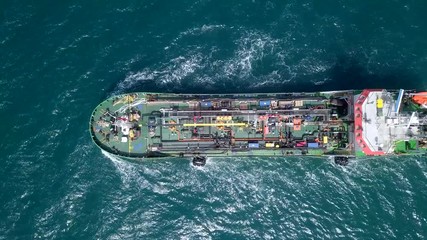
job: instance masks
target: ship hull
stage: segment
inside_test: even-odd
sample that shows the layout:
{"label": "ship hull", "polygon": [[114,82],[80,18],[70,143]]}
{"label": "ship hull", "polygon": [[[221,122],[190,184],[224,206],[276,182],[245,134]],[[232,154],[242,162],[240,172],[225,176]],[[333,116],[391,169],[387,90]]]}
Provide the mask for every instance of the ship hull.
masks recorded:
{"label": "ship hull", "polygon": [[99,104],[92,113],[89,125],[92,139],[97,146],[107,152],[128,160],[135,160],[147,158],[174,157],[186,158],[209,157],[267,157],[290,156],[367,156],[418,154],[425,154],[425,130],[424,123],[425,110],[418,106],[420,96],[412,91],[374,89],[372,90],[355,90],[303,93],[271,93],[233,94],[176,94],[139,92],[114,96]]}

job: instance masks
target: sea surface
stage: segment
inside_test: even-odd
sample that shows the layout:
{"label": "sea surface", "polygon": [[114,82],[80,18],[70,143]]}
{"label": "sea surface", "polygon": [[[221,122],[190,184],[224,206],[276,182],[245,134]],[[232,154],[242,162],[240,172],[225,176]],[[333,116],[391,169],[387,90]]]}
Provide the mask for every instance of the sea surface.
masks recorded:
{"label": "sea surface", "polygon": [[346,167],[337,166],[326,158],[211,158],[203,169],[195,168],[185,159],[148,159],[139,163],[123,161],[99,150],[91,141],[88,130],[90,113],[102,100],[113,95],[135,91],[194,93],[309,91],[343,89],[384,88],[427,89],[427,2],[422,0],[284,0],[277,1],[243,0],[165,0],[89,1],[85,0],[45,1],[16,1],[2,0],[0,7],[0,239],[338,239],[427,239],[427,159],[419,157],[361,158]]}

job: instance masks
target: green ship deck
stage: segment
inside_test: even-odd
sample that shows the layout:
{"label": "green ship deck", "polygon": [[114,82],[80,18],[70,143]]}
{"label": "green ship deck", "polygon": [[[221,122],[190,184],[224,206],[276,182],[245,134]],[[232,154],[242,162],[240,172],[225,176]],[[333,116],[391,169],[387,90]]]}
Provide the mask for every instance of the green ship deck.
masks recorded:
{"label": "green ship deck", "polygon": [[311,93],[229,94],[176,94],[139,92],[120,95],[109,98],[97,106],[92,114],[90,122],[90,130],[93,141],[103,150],[122,157],[135,159],[149,157],[160,157],[164,156],[187,157],[198,155],[205,156],[275,156],[298,155],[344,155],[353,156],[395,154],[419,154],[424,152],[425,138],[425,112],[421,106],[412,100],[417,93],[409,91],[389,91],[381,90],[315,92]]}

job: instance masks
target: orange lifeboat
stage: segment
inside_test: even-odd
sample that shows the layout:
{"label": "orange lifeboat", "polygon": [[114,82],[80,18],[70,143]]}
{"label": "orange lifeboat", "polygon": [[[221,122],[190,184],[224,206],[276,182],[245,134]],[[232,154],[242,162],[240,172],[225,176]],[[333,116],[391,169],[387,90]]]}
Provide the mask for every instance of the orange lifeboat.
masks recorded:
{"label": "orange lifeboat", "polygon": [[416,103],[422,105],[427,105],[427,92],[422,92],[418,93],[412,97],[412,100]]}

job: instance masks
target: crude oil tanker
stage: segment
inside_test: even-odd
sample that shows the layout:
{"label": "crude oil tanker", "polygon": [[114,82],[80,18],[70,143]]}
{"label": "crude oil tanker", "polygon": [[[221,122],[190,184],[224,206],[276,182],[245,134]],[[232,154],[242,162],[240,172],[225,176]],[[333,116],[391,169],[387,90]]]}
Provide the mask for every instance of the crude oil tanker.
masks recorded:
{"label": "crude oil tanker", "polygon": [[399,155],[425,155],[427,147],[427,92],[418,92],[410,90],[365,89],[367,90],[351,90],[319,92],[226,94],[182,94],[138,92],[119,95],[108,98],[95,108],[90,119],[90,133],[94,142],[100,149],[125,159],[138,159],[154,157],[169,157],[192,158],[194,165],[205,165],[207,157],[289,156],[294,155],[317,156],[332,156],[338,164],[346,164],[349,158],[364,156]]}

